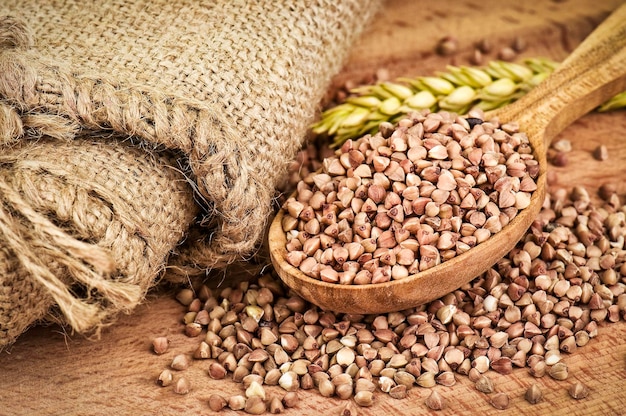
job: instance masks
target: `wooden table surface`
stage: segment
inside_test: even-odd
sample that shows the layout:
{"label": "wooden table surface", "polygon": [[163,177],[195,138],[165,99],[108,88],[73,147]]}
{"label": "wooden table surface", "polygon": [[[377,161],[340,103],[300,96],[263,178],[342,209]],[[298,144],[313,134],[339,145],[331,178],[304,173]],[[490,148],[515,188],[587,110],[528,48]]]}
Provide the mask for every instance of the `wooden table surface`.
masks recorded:
{"label": "wooden table surface", "polygon": [[[104,331],[99,341],[91,341],[78,336],[69,336],[56,326],[32,328],[12,346],[0,353],[0,415],[144,415],[211,414],[206,401],[211,393],[240,394],[241,386],[231,381],[211,381],[202,362],[195,362],[185,373],[192,383],[192,391],[186,396],[175,395],[171,388],[159,388],[154,381],[175,354],[192,352],[198,341],[183,336],[181,319],[185,309],[173,299],[173,290],[161,287],[150,294],[145,303]],[[481,38],[489,38],[495,47],[509,45],[517,35],[529,45],[520,57],[541,56],[562,60],[621,0],[599,1],[579,0],[529,2],[488,0],[459,2],[444,0],[436,2],[391,0],[378,16],[353,50],[349,64],[336,79],[338,85],[347,80],[366,79],[381,68],[387,70],[391,77],[429,75],[451,63],[466,64],[473,44]],[[507,411],[496,411],[464,376],[452,387],[436,387],[447,400],[449,406],[441,412],[429,412],[423,403],[430,390],[416,387],[405,400],[396,400],[379,393],[374,407],[359,410],[361,415],[484,414],[618,415],[626,413],[626,323],[622,322],[601,326],[598,337],[564,359],[570,369],[569,380],[558,382],[548,377],[534,380],[525,369],[518,369],[508,376],[493,374],[498,390],[510,394],[511,404]],[[555,168],[559,186],[585,185],[592,192],[605,182],[617,183],[620,195],[626,195],[626,144],[626,110],[607,114],[592,114],[584,117],[560,135],[573,143],[567,167]],[[288,415],[338,414],[343,402],[338,399],[325,399],[313,391],[301,391],[299,407],[284,412]],[[444,34],[459,37],[459,53],[453,57],[440,57],[433,53],[434,45]],[[544,401],[531,407],[523,398],[524,390],[535,381],[543,388]],[[166,334],[172,341],[170,349],[164,356],[155,356],[150,349],[152,337]],[[591,389],[589,397],[578,402],[570,398],[566,390],[574,381],[581,381]],[[601,143],[607,145],[610,157],[604,162],[595,161],[591,153]]]}

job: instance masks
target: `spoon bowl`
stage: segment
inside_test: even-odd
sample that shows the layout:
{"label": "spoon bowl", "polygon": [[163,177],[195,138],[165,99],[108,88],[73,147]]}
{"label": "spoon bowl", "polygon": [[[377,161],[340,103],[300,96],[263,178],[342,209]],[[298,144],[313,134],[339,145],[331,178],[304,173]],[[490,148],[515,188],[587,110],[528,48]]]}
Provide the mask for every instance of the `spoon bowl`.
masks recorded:
{"label": "spoon bowl", "polygon": [[464,285],[491,267],[511,250],[523,236],[536,218],[542,206],[546,193],[546,176],[547,168],[546,151],[552,139],[574,121],[626,88],[626,3],[611,14],[549,77],[519,100],[501,109],[487,114],[485,120],[496,118],[501,122],[518,122],[521,131],[526,133],[540,167],[536,190],[532,195],[530,205],[518,213],[516,217],[499,232],[466,252],[429,269],[404,278],[383,283],[363,285],[342,285],[326,282],[309,277],[286,261],[286,236],[282,228],[283,208],[278,212],[270,227],[269,234],[269,246],[271,259],[280,279],[303,298],[323,309],[338,312],[358,314],[375,314],[408,309],[438,298]]}

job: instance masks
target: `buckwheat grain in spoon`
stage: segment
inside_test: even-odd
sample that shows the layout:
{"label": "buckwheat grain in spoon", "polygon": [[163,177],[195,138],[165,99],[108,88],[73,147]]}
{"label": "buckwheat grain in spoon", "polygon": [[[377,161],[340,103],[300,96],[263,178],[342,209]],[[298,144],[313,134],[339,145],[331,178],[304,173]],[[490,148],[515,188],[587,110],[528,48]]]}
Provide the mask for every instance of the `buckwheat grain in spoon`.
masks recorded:
{"label": "buckwheat grain in spoon", "polygon": [[626,87],[626,8],[625,4],[603,22],[546,80],[515,103],[491,114],[470,113],[466,118],[447,113],[415,114],[376,135],[345,143],[337,157],[326,159],[323,170],[299,185],[296,193],[278,213],[270,228],[269,241],[272,260],[281,279],[304,298],[320,307],[338,312],[377,313],[406,309],[435,299],[463,285],[487,269],[509,251],[530,227],[541,207],[546,191],[546,151],[552,139],[568,125]]}

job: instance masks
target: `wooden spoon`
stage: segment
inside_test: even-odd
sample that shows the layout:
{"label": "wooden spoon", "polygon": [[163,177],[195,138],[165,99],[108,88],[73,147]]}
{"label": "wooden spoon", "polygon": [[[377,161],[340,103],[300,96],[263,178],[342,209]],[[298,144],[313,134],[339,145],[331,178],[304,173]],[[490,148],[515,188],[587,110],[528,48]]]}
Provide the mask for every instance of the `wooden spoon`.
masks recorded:
{"label": "wooden spoon", "polygon": [[276,270],[283,281],[305,299],[324,309],[339,312],[361,314],[383,313],[411,308],[438,298],[458,288],[484,272],[509,252],[522,237],[535,219],[541,208],[546,192],[546,151],[552,139],[571,123],[621,91],[626,90],[626,3],[608,17],[547,79],[516,102],[498,111],[490,113],[486,119],[497,116],[501,122],[515,121],[519,123],[521,131],[526,132],[540,166],[537,190],[533,193],[530,206],[522,211],[498,233],[466,252],[425,271],[402,279],[379,284],[361,285],[342,285],[328,283],[308,277],[286,261],[286,237],[281,225],[284,211],[280,210],[271,225],[269,233],[270,254]]}

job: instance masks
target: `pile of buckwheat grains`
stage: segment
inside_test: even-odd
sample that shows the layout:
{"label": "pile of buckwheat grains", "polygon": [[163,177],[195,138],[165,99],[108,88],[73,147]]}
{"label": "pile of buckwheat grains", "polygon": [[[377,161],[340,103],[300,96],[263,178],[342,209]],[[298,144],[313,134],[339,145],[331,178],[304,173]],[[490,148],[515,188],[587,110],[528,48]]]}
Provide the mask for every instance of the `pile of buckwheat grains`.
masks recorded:
{"label": "pile of buckwheat grains", "polygon": [[308,276],[330,283],[349,284],[375,284],[403,278],[433,267],[466,251],[498,232],[522,210],[530,204],[531,195],[537,188],[535,180],[539,172],[539,165],[532,155],[527,136],[513,123],[500,125],[497,120],[484,121],[483,111],[472,111],[466,118],[447,112],[432,113],[424,110],[412,113],[395,126],[383,122],[378,133],[345,142],[336,156],[324,159],[322,171],[308,176],[298,183],[296,195],[286,201],[282,227],[286,234],[287,261]]}
{"label": "pile of buckwheat grains", "polygon": [[[583,187],[551,190],[537,219],[516,247],[486,272],[461,288],[425,305],[407,310],[378,315],[353,315],[324,311],[302,299],[282,284],[272,268],[253,279],[217,289],[202,286],[196,290],[182,289],[176,297],[188,309],[184,316],[185,334],[198,340],[194,353],[177,355],[158,377],[157,383],[162,386],[172,385],[175,392],[185,394],[191,389],[183,371],[191,365],[202,365],[210,379],[230,379],[242,385],[241,392],[228,397],[212,393],[206,406],[214,411],[226,408],[256,414],[282,412],[285,408],[298,406],[298,390],[314,390],[324,397],[335,397],[345,400],[338,414],[356,415],[359,407],[375,405],[377,395],[387,394],[396,399],[404,399],[410,389],[431,389],[422,404],[435,411],[453,405],[453,397],[444,395],[437,385],[453,386],[460,377],[467,376],[495,409],[506,409],[509,405],[509,395],[523,395],[529,404],[542,401],[542,392],[538,384],[532,384],[526,392],[499,391],[494,385],[493,373],[509,374],[516,368],[525,368],[532,376],[568,380],[568,369],[565,357],[588,343],[597,333],[598,324],[626,320],[626,251],[624,247],[626,232],[626,205],[622,205],[612,185],[604,185],[598,191],[603,203],[594,203]],[[590,393],[585,385],[577,383],[562,387],[574,399],[582,399]],[[159,337],[153,341],[154,353],[165,353],[169,343],[167,338]],[[279,397],[266,392],[266,386],[277,386],[284,393]]]}
{"label": "pile of buckwheat grains", "polygon": [[[175,355],[157,379],[157,384],[182,395],[204,386],[190,386],[184,374],[189,366],[200,365],[210,379],[229,379],[242,388],[228,397],[211,393],[206,407],[214,412],[222,409],[241,410],[251,414],[276,413],[297,406],[303,391],[343,399],[337,415],[357,415],[359,407],[375,405],[376,397],[385,394],[403,400],[411,389],[423,389],[421,404],[431,410],[454,408],[454,399],[436,386],[453,386],[460,377],[468,377],[495,409],[506,409],[512,396],[523,396],[531,406],[544,400],[539,384],[531,384],[526,391],[501,391],[494,385],[494,373],[505,374],[524,368],[535,378],[568,379],[567,357],[596,336],[598,325],[626,319],[626,205],[622,205],[612,185],[600,187],[601,203],[594,203],[584,188],[551,190],[535,223],[512,251],[481,276],[440,299],[412,309],[378,315],[351,315],[324,311],[300,298],[283,284],[271,268],[250,280],[214,289],[204,286],[179,291],[176,299],[187,308],[183,318],[186,335],[198,343],[194,351]],[[380,134],[349,142],[336,153],[327,145],[309,142],[292,163],[285,188],[296,188],[301,199],[282,200],[290,214],[282,225],[288,234],[292,264],[305,261],[296,233],[329,235],[345,243],[354,255],[354,240],[379,237],[401,218],[389,215],[392,199],[399,197],[399,206],[422,213],[425,225],[444,238],[437,248],[434,262],[423,262],[422,269],[453,256],[490,236],[522,209],[534,187],[538,167],[515,124],[501,126],[477,112],[470,112],[466,118],[447,113],[421,112],[400,122],[400,133],[389,123],[381,124]],[[396,265],[382,263],[385,273],[377,273],[377,280],[363,279],[364,270],[336,267],[341,283],[373,283],[420,270],[419,251],[411,263],[397,247],[411,245],[419,236],[393,232]],[[350,204],[375,204],[376,213],[366,227],[348,236],[343,220],[362,221],[344,210],[323,212],[321,192],[326,202],[350,200]],[[554,166],[565,166],[572,145],[564,139],[554,142],[547,157]],[[583,383],[563,384],[563,389],[574,399],[583,399],[590,393]],[[321,243],[307,243],[307,257],[318,261],[329,256]],[[334,217],[337,225],[293,219],[311,214],[310,208],[322,218]],[[165,336],[153,339],[154,354],[167,353],[170,342]],[[457,223],[449,224],[449,213],[467,209],[476,211]],[[372,189],[373,198],[363,191],[364,182],[385,187],[384,198]],[[414,156],[424,156],[417,170],[421,176],[404,169]],[[606,148],[595,151],[596,160],[606,160]],[[485,42],[478,45],[479,55],[490,52]],[[342,182],[352,185],[341,193],[335,187]],[[511,48],[519,52],[522,44],[517,38]],[[355,182],[353,172],[363,173],[360,184]],[[482,165],[480,174],[475,171],[479,153]],[[456,186],[449,191],[450,172]],[[322,167],[326,176],[313,175]],[[427,237],[420,232],[418,245]],[[426,221],[426,210],[435,215]],[[333,255],[331,265],[340,266]],[[339,103],[345,88],[335,98]],[[447,227],[458,227],[456,235]],[[445,246],[455,240],[454,249]]]}

